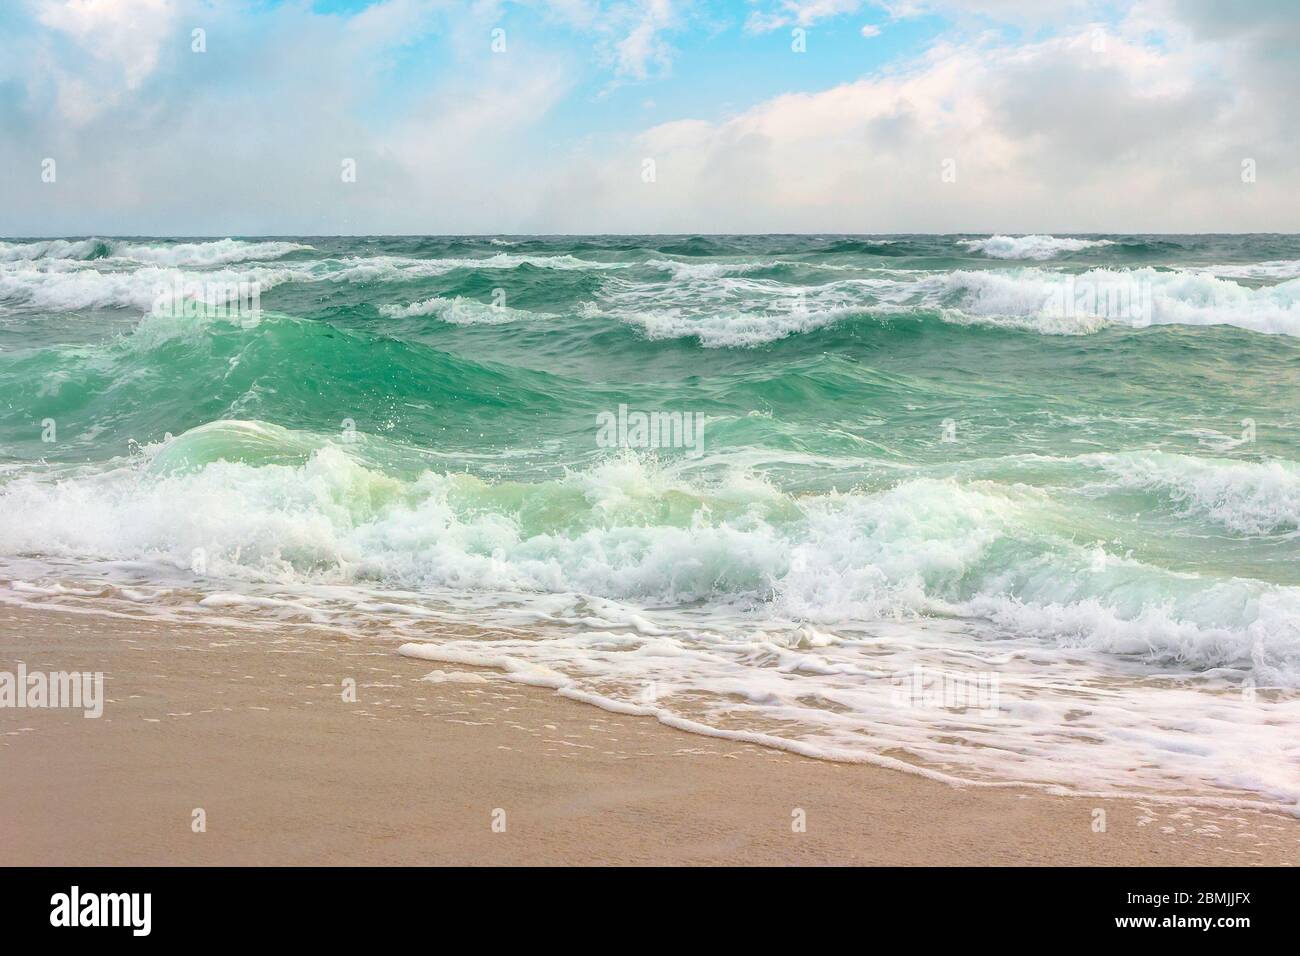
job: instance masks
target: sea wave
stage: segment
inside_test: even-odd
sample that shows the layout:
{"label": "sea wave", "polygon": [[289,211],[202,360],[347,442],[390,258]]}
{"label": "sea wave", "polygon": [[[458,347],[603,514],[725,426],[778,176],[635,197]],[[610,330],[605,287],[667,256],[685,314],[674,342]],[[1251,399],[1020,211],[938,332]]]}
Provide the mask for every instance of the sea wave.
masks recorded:
{"label": "sea wave", "polygon": [[770,312],[719,311],[705,316],[683,315],[675,312],[639,310],[632,314],[622,313],[622,320],[640,328],[649,340],[695,338],[705,348],[741,348],[762,345],[798,334],[830,326],[847,317],[865,313],[862,307],[842,306],[837,308],[809,308]]}
{"label": "sea wave", "polygon": [[1259,462],[1212,459],[1153,451],[1098,454],[1079,459],[1081,463],[1095,465],[1109,474],[1118,486],[1151,490],[1164,494],[1185,513],[1206,518],[1234,533],[1251,536],[1296,534],[1300,529],[1300,464],[1279,460]]}
{"label": "sea wave", "polygon": [[91,309],[129,308],[143,312],[150,310],[158,299],[160,291],[201,284],[207,290],[229,289],[231,296],[240,284],[256,285],[262,292],[299,278],[301,273],[293,268],[273,266],[191,272],[160,266],[146,266],[128,271],[105,271],[89,268],[67,268],[45,264],[38,268],[0,269],[0,303],[8,307],[51,312],[64,312]]}
{"label": "sea wave", "polygon": [[[469,304],[483,294],[474,284],[476,273],[508,286],[536,279],[533,269],[587,274],[590,299],[569,304],[570,314],[601,315],[642,329],[650,339],[695,338],[705,347],[753,347],[860,317],[927,319],[1055,334],[1089,334],[1113,325],[1137,328],[1153,325],[1232,326],[1255,332],[1300,335],[1300,281],[1290,260],[1183,270],[1114,267],[1067,273],[1038,266],[940,271],[860,266],[857,276],[845,265],[757,258],[725,262],[652,258],[645,261],[584,259],[570,254],[497,253],[484,256],[424,258],[393,254],[283,258],[313,248],[297,242],[224,240],[199,243],[157,244],[93,239],[0,244],[0,304],[8,310],[63,311],[115,308],[148,309],[160,288],[195,282],[256,284],[263,292],[286,284],[333,283],[351,285],[443,282],[454,290],[380,307],[382,315],[434,315],[455,323],[490,325],[527,318],[499,309],[483,313]],[[1025,253],[1065,247],[1038,242],[1099,244],[1110,241],[1029,236]],[[473,292],[458,298],[466,307],[461,313],[443,306],[462,288]]]}
{"label": "sea wave", "polygon": [[1064,253],[1111,245],[1112,240],[1092,240],[1076,238],[1059,238],[1049,235],[1036,234],[1023,236],[996,235],[981,239],[960,240],[958,244],[992,258],[1001,259],[1014,259],[1045,260]]}
{"label": "sea wave", "polygon": [[[25,578],[0,572],[0,601],[81,605],[80,591],[60,562],[95,568],[94,601],[111,601],[118,568],[133,612],[153,600],[186,616],[382,629],[405,642],[403,654],[494,671],[480,678],[538,684],[604,707],[629,708],[695,732],[746,739],[822,758],[878,762],[958,781],[1046,786],[1073,792],[1175,792],[1209,788],[1253,792],[1267,805],[1294,804],[1300,793],[1286,759],[1300,715],[1291,697],[1248,699],[1239,688],[1300,685],[1300,588],[1171,571],[1118,552],[1096,561],[1097,549],[1061,532],[1067,519],[1047,492],[1015,483],[908,476],[879,491],[794,495],[741,472],[706,482],[637,458],[620,458],[546,482],[493,482],[459,473],[388,474],[338,440],[253,421],[217,421],[98,471],[18,475],[0,486],[0,567],[25,561]],[[996,692],[963,705],[928,700],[915,689],[934,678]],[[499,631],[490,641],[428,624],[468,615]],[[137,582],[145,569],[159,588],[153,598]],[[33,561],[47,562],[53,574],[32,573]]]}
{"label": "sea wave", "polygon": [[19,262],[49,259],[91,260],[105,257],[111,254],[111,243],[104,240],[93,239],[71,240],[58,239],[23,242],[0,241],[0,262]]}
{"label": "sea wave", "polygon": [[[578,592],[647,603],[717,601],[736,606],[765,606],[807,621],[888,620],[899,614],[987,616],[1065,644],[1200,667],[1248,666],[1258,646],[1300,681],[1300,590],[1246,581],[1206,580],[1117,556],[1103,573],[1093,573],[1093,544],[1075,545],[1055,534],[1051,497],[1024,486],[913,477],[881,492],[791,497],[761,479],[737,474],[718,484],[701,485],[633,459],[616,461],[548,483],[501,486],[465,475],[426,473],[414,480],[398,479],[362,463],[336,441],[294,435],[261,423],[217,422],[152,448],[150,469],[126,466],[93,480],[12,479],[1,492],[0,552],[76,554],[119,560],[158,560],[184,569],[195,547],[206,549],[210,566],[235,576],[343,582],[361,579],[401,586],[532,592]],[[1252,528],[1295,520],[1273,509],[1288,493],[1274,487],[1225,502],[1219,492],[1237,473],[1183,467],[1192,502],[1221,520]],[[1125,478],[1144,481],[1141,458],[1123,463]]]}
{"label": "sea wave", "polygon": [[[957,245],[959,237],[638,237],[385,237],[196,241],[65,239],[0,244],[0,562],[0,600],[262,627],[307,623],[384,636],[491,680],[537,681],[577,698],[818,756],[900,763],[957,779],[1184,794],[1214,786],[1295,804],[1294,741],[1300,722],[1300,456],[1293,445],[1296,340],[1247,332],[1300,334],[1295,237],[1114,237],[1114,245],[1016,262]],[[660,447],[637,458],[605,447],[597,423],[623,406],[702,415],[708,437],[691,450]],[[900,706],[893,679],[918,667],[997,677],[1004,696],[986,711]],[[154,312],[156,289],[190,281],[262,286],[261,312],[250,320],[209,309]]]}
{"label": "sea wave", "polygon": [[706,279],[727,276],[740,275],[762,269],[771,268],[775,263],[771,261],[761,262],[688,262],[660,259],[651,259],[646,262],[645,266],[670,272],[675,279]]}
{"label": "sea wave", "polygon": [[295,252],[313,251],[313,247],[302,243],[275,241],[245,241],[229,239],[215,241],[159,245],[138,243],[114,243],[111,247],[113,257],[130,259],[143,263],[173,266],[213,266],[240,262],[274,260]]}
{"label": "sea wave", "polygon": [[1154,325],[1231,326],[1262,333],[1300,335],[1300,279],[1254,289],[1204,272],[1175,272],[1152,269],[1092,269],[1077,275],[1027,268],[1015,271],[959,270],[921,280],[926,302],[954,310],[962,320],[1018,325],[1049,333],[1094,331],[1109,324],[1138,328]]}
{"label": "sea wave", "polygon": [[1203,272],[1177,272],[1153,269],[1091,269],[1075,275],[1028,266],[1009,270],[956,270],[944,272],[877,271],[868,277],[844,279],[817,285],[802,285],[734,275],[707,276],[684,273],[667,282],[648,282],[623,276],[607,278],[597,298],[598,311],[642,329],[652,339],[694,337],[705,347],[753,347],[856,318],[925,320],[929,315],[954,324],[1005,328],[1051,335],[1092,334],[1109,326],[1139,328],[1156,325],[1231,326],[1255,332],[1300,336],[1300,279],[1255,288]]}
{"label": "sea wave", "polygon": [[549,255],[534,255],[507,253],[499,253],[491,256],[446,258],[415,258],[403,256],[353,257],[327,261],[328,269],[312,271],[312,276],[346,281],[375,281],[444,275],[457,270],[484,270],[499,271],[520,269],[524,267],[562,271],[587,270],[599,271],[628,268],[634,263],[617,261],[607,262],[584,259],[569,254]]}
{"label": "sea wave", "polygon": [[64,259],[90,262],[107,259],[123,259],[141,263],[170,266],[205,266],[276,259],[294,252],[312,250],[312,246],[300,243],[277,241],[246,241],[227,238],[214,241],[145,243],[91,238],[73,241],[59,239],[20,243],[0,241],[0,261],[25,262],[47,259]]}
{"label": "sea wave", "polygon": [[1207,267],[1204,271],[1218,277],[1227,278],[1286,280],[1300,277],[1300,260],[1274,260],[1255,263],[1244,263],[1228,265],[1219,265]]}
{"label": "sea wave", "polygon": [[404,306],[388,304],[379,306],[380,313],[391,318],[407,318],[425,316],[437,317],[451,324],[462,325],[497,325],[525,321],[553,319],[555,315],[508,307],[503,304],[485,303],[463,297],[447,298],[436,296]]}

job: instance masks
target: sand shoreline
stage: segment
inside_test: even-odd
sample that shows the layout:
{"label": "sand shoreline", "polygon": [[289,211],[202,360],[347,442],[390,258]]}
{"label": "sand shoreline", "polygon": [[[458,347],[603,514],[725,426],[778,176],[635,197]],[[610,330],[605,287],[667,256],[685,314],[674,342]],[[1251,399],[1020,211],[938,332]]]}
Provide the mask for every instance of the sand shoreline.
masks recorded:
{"label": "sand shoreline", "polygon": [[[1171,806],[1129,798],[1065,797],[1018,789],[962,788],[871,765],[833,763],[668,728],[651,718],[612,713],[535,688],[397,654],[398,641],[349,639],[315,628],[286,628],[273,632],[8,607],[0,609],[0,669],[104,671],[107,701],[100,719],[84,719],[79,711],[0,708],[0,842],[8,865],[281,864],[607,864],[1202,865],[1291,864],[1300,859],[1300,821],[1293,816],[1247,810]],[[349,677],[356,683],[356,702],[343,699]],[[1105,812],[1105,833],[1094,828],[1097,810]],[[433,670],[448,675],[435,683],[424,679]]]}

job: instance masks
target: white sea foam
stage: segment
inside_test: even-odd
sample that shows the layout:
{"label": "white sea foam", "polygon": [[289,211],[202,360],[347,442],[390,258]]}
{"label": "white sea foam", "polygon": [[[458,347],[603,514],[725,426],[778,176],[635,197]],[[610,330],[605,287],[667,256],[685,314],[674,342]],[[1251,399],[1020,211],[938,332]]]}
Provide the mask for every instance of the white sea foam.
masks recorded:
{"label": "white sea foam", "polygon": [[[589,313],[640,326],[650,338],[695,337],[706,347],[749,347],[829,326],[859,316],[913,317],[916,310],[935,310],[948,322],[1004,326],[1050,334],[1087,334],[1109,325],[1229,325],[1257,332],[1300,335],[1300,278],[1288,278],[1295,263],[1280,262],[1192,271],[1144,269],[1094,269],[1071,275],[1028,266],[1005,270],[958,270],[938,273],[870,268],[862,276],[821,284],[800,285],[746,276],[761,262],[703,263],[652,260],[644,265],[669,273],[666,279],[632,278],[633,262],[599,262],[566,255],[539,256],[504,253],[474,259],[385,256],[313,259],[231,268],[230,263],[275,259],[310,247],[295,243],[227,241],[157,245],[92,239],[0,244],[0,305],[9,309],[64,311],[97,308],[149,308],[157,286],[189,281],[258,283],[263,291],[285,283],[386,283],[435,278],[459,270],[511,270],[521,268],[596,271],[607,275]],[[460,312],[436,296],[405,305],[384,305],[380,311],[389,316],[433,315],[462,324],[494,324],[524,320],[529,314],[459,300],[464,307]],[[1233,281],[1231,276],[1280,279],[1259,288]],[[1115,290],[1125,294],[1124,308],[1117,310],[1109,297]]]}
{"label": "white sea foam", "polygon": [[928,311],[951,323],[1005,327],[1053,335],[1094,333],[1110,325],[1137,328],[1153,325],[1231,326],[1262,333],[1300,335],[1300,278],[1255,288],[1205,272],[1183,272],[1152,269],[1092,269],[1079,274],[1054,272],[1036,266],[1010,269],[925,272],[879,269],[866,276],[816,285],[798,285],[736,275],[705,276],[684,272],[667,281],[646,281],[619,275],[606,278],[591,311],[640,327],[651,338],[696,338],[706,347],[752,347],[860,317],[918,320]]}
{"label": "white sea foam", "polygon": [[31,261],[43,259],[63,259],[84,260],[98,253],[102,254],[107,252],[107,243],[98,239],[75,240],[54,239],[20,243],[0,241],[0,262]]}
{"label": "white sea foam", "polygon": [[84,240],[43,240],[24,243],[0,242],[0,261],[32,261],[44,259],[92,260],[107,259],[126,259],[141,263],[174,266],[202,266],[275,259],[296,251],[311,250],[311,246],[293,242],[273,241],[247,241],[227,239],[186,243],[146,243],[91,238]]}
{"label": "white sea foam", "polygon": [[[913,477],[880,491],[790,497],[765,481],[738,474],[705,485],[630,458],[502,495],[477,478],[433,473],[401,480],[361,464],[344,446],[254,423],[213,423],[104,473],[12,476],[0,491],[0,555],[110,569],[152,569],[151,580],[174,578],[167,601],[185,588],[212,587],[194,613],[261,615],[267,620],[385,628],[407,640],[429,640],[424,622],[465,615],[513,629],[492,642],[443,636],[420,657],[485,667],[604,706],[639,708],[677,727],[751,738],[817,757],[922,763],[941,775],[1081,789],[1218,787],[1251,790],[1268,802],[1300,800],[1300,782],[1287,774],[1300,705],[1290,690],[1247,702],[1237,685],[1246,677],[1260,685],[1300,685],[1300,588],[1172,572],[1117,553],[1096,568],[1090,547],[1056,536],[1061,519],[1054,496],[1025,485]],[[899,677],[919,669],[942,674],[997,675],[1000,701],[985,712],[899,702]],[[1204,476],[1225,465],[1154,462],[1160,483],[1204,489],[1190,505],[1246,527],[1277,522],[1267,505],[1221,501]],[[1092,457],[1079,465],[1114,480],[1144,479],[1147,463]],[[81,599],[29,578],[35,590],[0,589],[3,600],[56,603]],[[1288,488],[1260,479],[1261,496],[1284,503]],[[680,517],[665,524],[666,500]],[[189,575],[198,554],[205,572]]]}
{"label": "white sea foam", "polygon": [[508,307],[461,297],[450,299],[436,296],[405,306],[386,304],[379,307],[380,314],[393,318],[403,318],[433,316],[455,325],[494,325],[525,321],[553,319],[553,315]]}
{"label": "white sea foam", "polygon": [[[704,632],[678,632],[670,638],[648,638],[608,631],[553,635],[542,641],[520,634],[484,643],[452,637],[403,644],[400,653],[421,660],[492,669],[504,680],[554,689],[564,696],[616,712],[649,716],[686,731],[775,747],[811,757],[882,765],[953,783],[1038,785],[1073,793],[1170,792],[1218,787],[1257,794],[1261,799],[1208,798],[1229,805],[1240,801],[1294,810],[1298,784],[1289,768],[1291,744],[1283,727],[1294,727],[1300,713],[1295,702],[1264,705],[1189,685],[1154,690],[1123,680],[1080,680],[1079,672],[1019,647],[968,645],[955,655],[946,655],[930,633],[909,624],[879,628],[868,640],[842,640],[830,647],[792,649],[769,641],[765,632],[730,640]],[[999,675],[996,707],[987,709],[930,707],[911,698],[909,684],[990,673]]]}
{"label": "white sea foam", "polygon": [[[103,240],[51,240],[32,243],[0,243],[0,306],[51,312],[109,308],[149,309],[158,286],[174,287],[178,283],[258,283],[263,291],[288,282],[376,283],[409,281],[440,276],[462,269],[508,270],[523,267],[562,270],[609,270],[629,267],[629,263],[599,263],[568,256],[527,256],[504,253],[477,259],[425,259],[391,256],[313,259],[229,269],[230,264],[274,259],[312,247],[286,242],[245,242],[229,240],[169,245],[130,244]],[[430,310],[437,310],[437,302],[428,300]]]}
{"label": "white sea foam", "polygon": [[1154,490],[1168,495],[1172,502],[1187,513],[1207,518],[1230,531],[1245,535],[1293,534],[1300,530],[1300,465],[1287,461],[1250,462],[1203,458],[1158,452],[1088,455],[1080,461],[1101,466],[1120,486]]}
{"label": "white sea foam", "polygon": [[864,310],[845,307],[841,308],[796,310],[769,313],[719,312],[703,317],[688,316],[672,312],[639,312],[627,318],[630,322],[643,328],[647,337],[651,339],[694,337],[705,347],[752,347],[835,324],[839,320]]}
{"label": "white sea foam", "polygon": [[151,264],[173,266],[208,266],[250,261],[263,261],[277,259],[294,252],[313,250],[312,246],[294,242],[272,241],[245,241],[230,239],[212,241],[168,244],[113,243],[112,256]]}
{"label": "white sea foam", "polygon": [[1226,265],[1218,265],[1207,267],[1204,271],[1219,277],[1232,278],[1287,280],[1300,277],[1300,260],[1275,260],[1263,262]]}
{"label": "white sea foam", "polygon": [[[556,525],[528,526],[514,510],[496,505],[490,486],[473,477],[428,473],[409,483],[363,467],[340,447],[293,438],[285,452],[305,463],[259,465],[217,458],[223,441],[247,461],[285,459],[248,449],[246,424],[206,425],[152,452],[155,466],[145,473],[125,468],[96,478],[57,483],[32,477],[11,479],[0,494],[8,519],[0,524],[0,553],[80,554],[113,560],[156,559],[186,568],[193,548],[204,547],[210,567],[235,576],[349,582],[364,578],[407,588],[444,587],[523,592],[581,592],[618,600],[676,603],[708,600],[740,607],[757,603],[811,623],[887,619],[902,614],[987,614],[990,600],[1015,593],[1017,602],[998,609],[1009,620],[1022,605],[1035,623],[1044,609],[1075,607],[1098,623],[1096,642],[1074,621],[1062,633],[1069,642],[1198,666],[1248,665],[1256,643],[1300,683],[1300,635],[1285,615],[1297,593],[1258,582],[1205,580],[1128,560],[1113,560],[1103,573],[1092,573],[1090,548],[1054,538],[1053,498],[1023,486],[914,477],[882,492],[791,498],[760,480],[737,475],[724,484],[701,488],[628,459],[528,489],[541,514],[568,502]],[[1247,494],[1227,502],[1214,489],[1235,480],[1208,463],[1188,487],[1199,489],[1196,507],[1244,527],[1294,520],[1283,487],[1269,490],[1271,505]],[[658,524],[665,496],[699,502],[687,524]],[[1167,627],[1143,616],[1154,608],[1167,617]],[[278,443],[264,425],[257,447]],[[1139,475],[1140,461],[1126,462],[1126,475]],[[1115,638],[1131,632],[1137,644]]]}
{"label": "white sea foam", "polygon": [[[1143,327],[1148,325],[1233,326],[1257,332],[1300,335],[1300,279],[1254,289],[1204,272],[1171,272],[1148,268],[1133,270],[1093,269],[1078,275],[1066,275],[1030,267],[1010,272],[960,270],[918,280],[926,302],[948,309],[960,320],[1029,326],[1044,332],[1089,332],[1107,324]],[[1111,307],[1111,293],[1123,301],[1120,308]],[[1083,290],[1092,294],[1085,301]]]}
{"label": "white sea foam", "polygon": [[768,267],[774,263],[768,262],[699,262],[657,259],[652,259],[645,262],[646,266],[670,272],[675,279],[707,279],[738,275]]}
{"label": "white sea foam", "polygon": [[1093,240],[1074,238],[1059,238],[1048,235],[1037,234],[1021,236],[996,235],[981,239],[959,240],[959,244],[990,257],[1000,259],[1045,260],[1066,252],[1073,252],[1112,244],[1111,240]]}
{"label": "white sea foam", "polygon": [[631,263],[593,261],[569,255],[523,255],[504,252],[485,257],[469,258],[416,258],[397,256],[353,257],[337,260],[323,260],[322,267],[315,270],[307,277],[344,281],[397,281],[444,275],[457,270],[510,270],[522,267],[563,271],[601,271],[629,268]]}
{"label": "white sea foam", "polygon": [[915,294],[909,280],[882,276],[847,280],[815,286],[803,286],[733,275],[711,276],[685,272],[666,282],[646,282],[619,276],[606,278],[591,314],[606,316],[640,328],[652,339],[695,337],[706,347],[752,347],[831,325],[849,317],[877,311],[885,305]]}
{"label": "white sea foam", "polygon": [[297,278],[294,270],[282,267],[258,267],[188,272],[171,268],[147,266],[128,271],[107,271],[91,268],[70,268],[45,264],[38,267],[0,268],[0,302],[6,306],[52,312],[92,309],[127,308],[148,311],[154,303],[160,288],[173,289],[178,285],[205,283],[210,288],[221,286],[233,289],[241,283],[256,283],[263,291]]}

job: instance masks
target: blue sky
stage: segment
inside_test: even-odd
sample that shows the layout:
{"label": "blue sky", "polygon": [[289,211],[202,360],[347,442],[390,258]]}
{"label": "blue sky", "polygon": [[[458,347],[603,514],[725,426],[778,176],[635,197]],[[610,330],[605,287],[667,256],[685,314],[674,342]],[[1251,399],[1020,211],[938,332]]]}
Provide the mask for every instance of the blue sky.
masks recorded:
{"label": "blue sky", "polygon": [[[543,0],[284,0],[16,0],[0,10],[0,234],[291,234],[367,232],[521,232],[1296,231],[1297,155],[1300,13],[1292,2],[1262,0],[1241,14],[1208,0],[1145,0],[1124,4],[1071,0]],[[356,181],[341,182],[341,166],[351,161]]]}
{"label": "blue sky", "polygon": [[[797,22],[761,30],[750,19],[767,7],[738,0],[728,3],[674,3],[673,18],[659,33],[667,62],[647,62],[645,77],[619,70],[598,27],[583,27],[544,4],[512,3],[446,10],[439,25],[394,49],[381,91],[390,112],[465,61],[464,39],[452,41],[455,28],[445,21],[465,15],[474,19],[482,34],[481,55],[491,50],[492,28],[505,29],[506,46],[524,50],[564,51],[573,68],[575,82],[570,95],[551,112],[548,127],[556,137],[568,137],[635,130],[646,123],[684,116],[716,120],[766,99],[790,92],[814,92],[886,67],[892,62],[921,52],[952,25],[942,17],[923,14],[892,21],[884,9],[861,2],[852,9],[804,24],[805,46],[813,55],[794,56],[791,47]],[[309,6],[315,13],[345,18],[381,4],[380,0],[319,0]],[[864,37],[864,26],[880,32]],[[632,5],[631,23],[636,22],[636,6]],[[287,4],[267,3],[267,9]]]}

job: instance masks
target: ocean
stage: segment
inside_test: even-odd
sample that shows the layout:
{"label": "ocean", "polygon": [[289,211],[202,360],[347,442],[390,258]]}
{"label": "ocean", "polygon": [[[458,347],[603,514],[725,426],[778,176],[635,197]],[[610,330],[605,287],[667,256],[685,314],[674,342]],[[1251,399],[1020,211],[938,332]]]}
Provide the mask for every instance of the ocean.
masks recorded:
{"label": "ocean", "polygon": [[235,239],[78,238],[0,241],[0,602],[176,621],[219,620],[256,631],[309,625],[387,643],[453,681],[466,666],[691,730],[829,759],[877,763],[954,782],[1297,809],[1300,793],[1300,237],[1287,235],[283,237]]}

